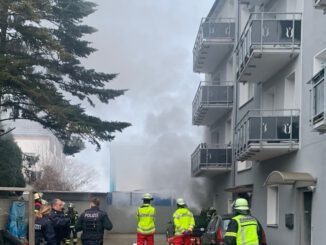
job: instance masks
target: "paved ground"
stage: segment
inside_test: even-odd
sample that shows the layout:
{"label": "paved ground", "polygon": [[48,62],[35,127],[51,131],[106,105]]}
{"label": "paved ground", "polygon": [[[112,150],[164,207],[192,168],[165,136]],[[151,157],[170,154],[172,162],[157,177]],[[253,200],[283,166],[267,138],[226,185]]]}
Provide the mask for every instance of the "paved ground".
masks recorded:
{"label": "paved ground", "polygon": [[[108,235],[104,242],[104,245],[131,245],[136,244],[136,235],[134,234],[108,234]],[[167,244],[166,240],[165,235],[156,235],[155,238],[155,245],[165,245]]]}

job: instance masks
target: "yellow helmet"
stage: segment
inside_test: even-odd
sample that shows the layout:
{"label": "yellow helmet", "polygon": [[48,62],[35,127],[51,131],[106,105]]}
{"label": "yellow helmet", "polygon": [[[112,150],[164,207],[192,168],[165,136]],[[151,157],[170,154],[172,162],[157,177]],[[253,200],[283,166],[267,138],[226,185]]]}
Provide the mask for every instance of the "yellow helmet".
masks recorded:
{"label": "yellow helmet", "polygon": [[144,194],[142,199],[145,200],[153,200],[153,198],[151,194],[150,193],[146,193]]}
{"label": "yellow helmet", "polygon": [[233,208],[236,210],[249,210],[249,208],[248,201],[246,199],[242,198],[238,198],[238,200],[237,198],[233,204]]}
{"label": "yellow helmet", "polygon": [[178,198],[176,201],[177,204],[181,206],[186,205],[186,203],[183,198]]}

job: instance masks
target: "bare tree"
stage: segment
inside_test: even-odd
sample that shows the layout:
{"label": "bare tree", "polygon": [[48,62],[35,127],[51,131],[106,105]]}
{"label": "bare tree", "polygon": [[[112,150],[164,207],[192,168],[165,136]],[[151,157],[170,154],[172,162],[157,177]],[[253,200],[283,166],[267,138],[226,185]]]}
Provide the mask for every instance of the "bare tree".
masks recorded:
{"label": "bare tree", "polygon": [[72,159],[68,159],[64,162],[53,164],[41,164],[42,173],[41,178],[35,181],[33,185],[36,190],[42,191],[46,190],[65,191],[73,191],[77,190],[81,191],[86,190],[92,190],[95,186],[95,178],[97,174],[95,170],[89,168],[85,165]]}

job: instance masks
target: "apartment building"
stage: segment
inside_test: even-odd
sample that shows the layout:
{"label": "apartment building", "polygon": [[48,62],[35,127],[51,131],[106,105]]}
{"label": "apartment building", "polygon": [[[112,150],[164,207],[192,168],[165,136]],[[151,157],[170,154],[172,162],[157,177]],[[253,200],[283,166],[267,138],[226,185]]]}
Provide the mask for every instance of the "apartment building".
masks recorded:
{"label": "apartment building", "polygon": [[216,0],[206,18],[202,18],[193,51],[193,72],[205,74],[205,81],[201,81],[193,101],[193,111],[192,120],[194,125],[205,127],[205,142],[198,142],[198,146],[191,155],[191,172],[193,177],[201,177],[213,179],[215,203],[219,213],[231,212],[230,203],[238,196],[248,198],[254,215],[261,221],[267,232],[268,244],[277,245],[295,245],[322,244],[324,228],[326,195],[322,193],[326,185],[326,166],[324,162],[326,158],[326,121],[325,117],[326,105],[325,67],[326,57],[326,18],[326,0]]}
{"label": "apartment building", "polygon": [[42,165],[51,165],[62,164],[65,160],[65,156],[63,153],[63,146],[55,136],[48,130],[41,127],[38,123],[26,120],[18,120],[9,124],[8,127],[15,128],[12,133],[16,142],[20,148],[23,153],[28,156],[39,156],[39,160],[36,165],[32,167],[33,171],[40,172],[42,171]]}

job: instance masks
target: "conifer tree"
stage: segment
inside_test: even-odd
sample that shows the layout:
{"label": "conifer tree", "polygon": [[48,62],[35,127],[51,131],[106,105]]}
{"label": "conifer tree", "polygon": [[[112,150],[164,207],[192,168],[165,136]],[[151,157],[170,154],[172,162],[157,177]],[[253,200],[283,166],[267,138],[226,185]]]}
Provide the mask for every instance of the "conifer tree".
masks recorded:
{"label": "conifer tree", "polygon": [[[100,148],[100,142],[114,140],[114,132],[120,131],[131,125],[127,122],[105,121],[97,117],[87,114],[81,104],[84,101],[94,107],[96,103],[107,103],[111,100],[124,94],[125,90],[114,90],[108,88],[108,83],[115,78],[118,74],[110,74],[85,68],[81,63],[81,58],[86,58],[96,50],[83,37],[96,31],[93,27],[83,24],[83,19],[94,12],[96,7],[94,3],[83,0],[0,0],[0,123],[9,120],[28,119],[39,123],[53,132],[64,145],[65,154],[74,154],[82,149],[86,140]],[[80,103],[73,103],[70,98],[78,99]]]}

